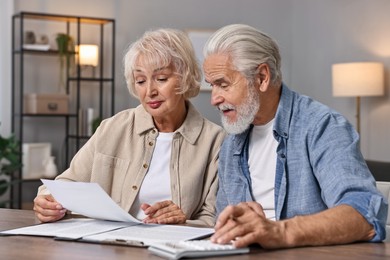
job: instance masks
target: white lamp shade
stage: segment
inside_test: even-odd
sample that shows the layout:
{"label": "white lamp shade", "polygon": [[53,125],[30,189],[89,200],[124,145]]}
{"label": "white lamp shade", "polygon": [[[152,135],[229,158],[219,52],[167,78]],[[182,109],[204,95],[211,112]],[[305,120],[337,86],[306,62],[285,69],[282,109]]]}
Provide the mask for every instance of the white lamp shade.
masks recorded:
{"label": "white lamp shade", "polygon": [[79,60],[79,64],[82,65],[88,66],[92,66],[96,67],[98,64],[98,60],[99,56],[98,51],[98,47],[97,45],[85,44],[81,44],[78,48]]}
{"label": "white lamp shade", "polygon": [[332,64],[332,76],[333,96],[379,96],[384,94],[384,67],[382,63],[370,62],[359,62],[355,63],[348,63]]}

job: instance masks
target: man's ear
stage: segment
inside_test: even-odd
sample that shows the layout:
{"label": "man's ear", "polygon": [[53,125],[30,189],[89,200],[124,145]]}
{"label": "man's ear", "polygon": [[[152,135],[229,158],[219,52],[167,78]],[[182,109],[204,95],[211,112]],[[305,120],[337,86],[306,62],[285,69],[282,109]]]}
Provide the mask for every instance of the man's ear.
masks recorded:
{"label": "man's ear", "polygon": [[263,63],[258,66],[256,80],[258,84],[260,92],[266,92],[270,84],[270,77],[271,79],[270,70],[268,64]]}

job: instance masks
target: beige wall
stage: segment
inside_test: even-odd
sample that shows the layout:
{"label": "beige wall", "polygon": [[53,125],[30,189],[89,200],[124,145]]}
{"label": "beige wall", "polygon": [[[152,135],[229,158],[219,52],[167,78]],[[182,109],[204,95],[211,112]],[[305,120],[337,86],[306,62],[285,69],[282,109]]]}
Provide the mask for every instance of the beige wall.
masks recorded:
{"label": "beige wall", "polygon": [[11,74],[10,70],[11,58],[11,19],[13,11],[13,0],[4,0],[0,2],[0,35],[2,35],[0,42],[0,134],[8,136],[11,130],[10,121],[11,121],[10,114],[10,110],[11,102],[10,104],[11,88],[10,89],[11,81]]}
{"label": "beige wall", "polygon": [[[354,113],[354,98],[332,98],[331,81],[331,64],[339,62],[364,61],[377,61],[385,63],[386,73],[386,97],[362,98],[362,151],[366,158],[386,161],[390,161],[390,98],[389,94],[390,44],[390,1],[384,0],[297,0],[285,1],[263,0],[192,0],[149,0],[145,1],[127,0],[90,0],[86,1],[64,0],[15,0],[15,11],[30,11],[115,18],[117,23],[116,66],[116,111],[139,104],[128,96],[122,75],[121,60],[127,45],[141,35],[145,30],[158,27],[175,27],[181,29],[214,29],[230,23],[246,23],[256,27],[271,35],[278,41],[282,51],[284,81],[293,89],[313,97],[342,113],[353,123],[355,122]],[[211,121],[220,122],[217,113],[209,104],[209,92],[203,92],[193,102]],[[3,95],[0,102],[4,102]]]}

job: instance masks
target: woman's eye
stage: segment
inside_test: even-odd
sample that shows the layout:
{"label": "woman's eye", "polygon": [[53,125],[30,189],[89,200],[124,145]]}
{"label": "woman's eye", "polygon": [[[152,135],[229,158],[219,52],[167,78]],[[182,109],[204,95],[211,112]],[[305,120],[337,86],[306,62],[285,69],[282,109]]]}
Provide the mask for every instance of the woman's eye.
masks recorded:
{"label": "woman's eye", "polygon": [[146,81],[144,80],[138,80],[137,79],[136,84],[141,85]]}
{"label": "woman's eye", "polygon": [[157,81],[164,82],[168,80],[168,78],[158,78]]}

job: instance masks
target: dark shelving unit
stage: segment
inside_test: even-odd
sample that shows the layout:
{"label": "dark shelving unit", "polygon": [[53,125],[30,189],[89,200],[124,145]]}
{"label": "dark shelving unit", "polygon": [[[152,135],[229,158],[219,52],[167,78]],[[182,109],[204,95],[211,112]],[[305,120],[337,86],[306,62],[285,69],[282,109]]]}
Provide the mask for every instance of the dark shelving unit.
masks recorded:
{"label": "dark shelving unit", "polygon": [[[87,94],[98,97],[97,116],[101,119],[114,115],[115,97],[115,20],[112,19],[78,16],[25,12],[21,12],[13,15],[12,20],[12,92],[11,122],[12,131],[20,142],[20,151],[25,141],[25,121],[29,120],[31,125],[36,120],[63,120],[64,133],[59,133],[58,138],[64,140],[62,160],[63,164],[59,168],[59,173],[68,167],[71,159],[89,137],[79,133],[79,110],[82,106],[82,98],[81,91],[87,89],[94,89]],[[58,56],[59,52],[55,49],[43,50],[34,50],[24,49],[24,36],[26,29],[26,25],[32,21],[46,23],[54,22],[57,26],[61,26],[61,32],[72,36],[75,45],[83,44],[81,36],[85,31],[84,25],[97,31],[97,44],[99,48],[99,64],[97,68],[98,76],[83,76],[81,65],[75,64],[75,74],[70,72],[69,59],[66,68],[66,85],[65,90],[67,95],[72,94],[69,101],[69,112],[65,114],[24,114],[24,96],[31,86],[25,82],[25,75],[29,69],[26,65],[25,58],[32,59],[42,57]],[[40,179],[23,179],[22,169],[11,176],[12,183],[10,194],[10,208],[22,208],[24,185],[40,182]],[[45,77],[45,72],[43,71],[38,77]],[[91,86],[85,87],[86,84],[94,84]],[[78,54],[74,52],[71,57]],[[23,161],[23,154],[20,160]]]}

